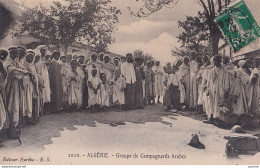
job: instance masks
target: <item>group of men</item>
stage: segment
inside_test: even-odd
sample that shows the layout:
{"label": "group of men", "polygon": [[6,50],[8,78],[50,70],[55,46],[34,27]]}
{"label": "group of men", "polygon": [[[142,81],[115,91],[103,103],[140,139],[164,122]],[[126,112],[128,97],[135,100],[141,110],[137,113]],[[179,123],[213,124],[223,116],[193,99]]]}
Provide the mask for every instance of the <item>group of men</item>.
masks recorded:
{"label": "group of men", "polygon": [[203,122],[209,123],[220,122],[228,124],[233,118],[237,118],[242,115],[260,119],[259,106],[259,93],[260,82],[259,78],[260,68],[260,59],[256,57],[255,59],[248,59],[231,62],[229,57],[218,55],[210,58],[204,55],[192,53],[190,57],[184,57],[182,62],[178,63],[172,68],[166,68],[171,66],[170,64],[166,66],[165,70],[174,69],[177,78],[180,83],[173,84],[178,87],[174,94],[178,96],[178,100],[179,106],[175,106],[176,108],[183,107],[188,110],[197,111],[201,113],[205,112],[208,119]]}
{"label": "group of men", "polygon": [[39,117],[46,113],[57,113],[61,111],[72,111],[86,109],[93,111],[105,110],[111,107],[115,107],[120,110],[132,110],[137,108],[142,109],[145,104],[155,104],[155,95],[162,96],[164,87],[161,81],[164,73],[163,68],[159,66],[160,62],[148,62],[145,69],[143,65],[145,61],[139,57],[134,58],[130,52],[126,57],[118,58],[111,60],[110,56],[102,53],[91,53],[89,57],[68,54],[63,56],[57,51],[51,53],[45,45],[39,45],[35,50],[26,49],[22,46],[15,46],[0,49],[0,78],[1,82],[0,107],[0,130],[5,130],[10,138],[17,138],[17,133],[20,128],[26,125],[30,124],[34,125],[39,121]]}
{"label": "group of men", "polygon": [[[216,119],[228,122],[231,115],[248,115],[259,116],[259,59],[254,59],[253,64],[249,64],[247,60],[231,63],[228,57],[217,56],[210,58],[204,55],[194,53],[180,60],[172,66],[170,62],[164,67],[160,65],[160,61],[156,61],[152,60],[145,62],[142,57],[134,57],[130,52],[124,57],[111,59],[110,56],[103,53],[91,53],[89,57],[68,54],[63,56],[58,51],[51,53],[45,45],[40,45],[34,50],[26,49],[22,46],[14,46],[7,49],[3,48],[0,49],[0,78],[1,82],[0,93],[0,130],[7,129],[8,136],[11,138],[17,137],[16,129],[28,124],[34,125],[39,121],[39,117],[45,113],[57,113],[64,110],[68,110],[72,111],[86,109],[93,111],[106,110],[112,107],[125,110],[143,109],[146,104],[152,105],[156,103],[161,104],[160,100],[163,99],[163,103],[167,110],[195,110],[206,113],[208,118],[205,122],[212,123]],[[14,126],[10,128],[10,123]]]}

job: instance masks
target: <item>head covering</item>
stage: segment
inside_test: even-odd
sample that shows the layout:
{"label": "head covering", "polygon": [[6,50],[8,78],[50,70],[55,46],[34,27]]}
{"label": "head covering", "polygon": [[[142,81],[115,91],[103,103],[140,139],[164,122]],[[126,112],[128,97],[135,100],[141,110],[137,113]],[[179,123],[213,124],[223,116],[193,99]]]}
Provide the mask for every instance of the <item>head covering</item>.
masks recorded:
{"label": "head covering", "polygon": [[81,55],[77,57],[80,58],[84,58],[85,60],[85,56]]}
{"label": "head covering", "polygon": [[19,49],[24,50],[26,53],[26,49],[22,46],[20,45],[16,48]]}
{"label": "head covering", "polygon": [[26,67],[26,64],[30,64],[34,64],[35,58],[35,52],[33,50],[29,49],[27,49],[26,52],[26,56],[24,57],[27,57],[29,55],[33,55],[33,61],[30,63],[28,63],[26,59],[25,60],[24,64],[25,64]]}
{"label": "head covering", "polygon": [[120,58],[116,57],[115,56],[114,61],[116,60],[120,61]]}
{"label": "head covering", "polygon": [[104,54],[104,58],[110,58],[110,55],[106,54],[105,56]]}
{"label": "head covering", "polygon": [[37,47],[36,48],[35,50],[41,51],[39,50],[43,49],[47,50],[47,46],[45,45],[40,45]]}
{"label": "head covering", "polygon": [[95,52],[92,52],[91,54],[91,58],[95,56],[97,57],[99,55]]}
{"label": "head covering", "polygon": [[60,59],[66,58],[67,60],[67,56],[61,56]]}
{"label": "head covering", "polygon": [[240,60],[238,63],[238,64],[241,68],[245,65],[246,61],[247,60]]}
{"label": "head covering", "polygon": [[190,60],[189,56],[185,56],[184,55],[183,60],[185,59],[189,59]]}
{"label": "head covering", "polygon": [[16,46],[12,46],[8,48],[9,51],[16,50],[17,50],[17,47]]}

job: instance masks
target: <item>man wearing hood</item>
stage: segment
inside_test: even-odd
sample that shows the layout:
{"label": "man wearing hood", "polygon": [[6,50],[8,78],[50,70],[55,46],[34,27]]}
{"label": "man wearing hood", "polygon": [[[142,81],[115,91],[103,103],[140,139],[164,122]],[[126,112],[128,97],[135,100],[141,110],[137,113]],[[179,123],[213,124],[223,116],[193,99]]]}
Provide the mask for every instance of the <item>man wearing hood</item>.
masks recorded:
{"label": "man wearing hood", "polygon": [[[28,71],[23,70],[19,68],[17,63],[18,57],[17,47],[11,47],[7,50],[9,50],[10,54],[6,61],[4,62],[4,66],[7,72],[8,78],[7,77],[6,93],[6,97],[7,109],[12,117],[12,120],[16,128],[19,124],[20,120],[19,112],[20,106],[20,85],[19,80],[28,75]],[[13,127],[10,127],[9,132],[9,137],[12,138],[17,138],[15,131],[15,130],[10,129]]]}

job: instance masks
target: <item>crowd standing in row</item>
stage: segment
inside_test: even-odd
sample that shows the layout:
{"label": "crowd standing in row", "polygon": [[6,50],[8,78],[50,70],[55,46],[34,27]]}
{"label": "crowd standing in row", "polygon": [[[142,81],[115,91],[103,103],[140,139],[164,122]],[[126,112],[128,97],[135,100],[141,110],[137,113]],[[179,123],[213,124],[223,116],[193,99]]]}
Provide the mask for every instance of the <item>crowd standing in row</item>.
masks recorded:
{"label": "crowd standing in row", "polygon": [[124,57],[111,59],[109,55],[93,53],[89,57],[72,55],[61,56],[60,52],[56,52],[50,53],[45,45],[40,45],[35,50],[27,49],[21,46],[0,49],[0,78],[1,82],[0,95],[0,130],[5,129],[10,138],[17,138],[15,131],[9,124],[14,124],[15,128],[20,128],[27,124],[35,124],[39,121],[39,117],[46,113],[58,113],[61,111],[72,111],[86,109],[94,112],[116,107],[119,111],[124,110],[142,109],[147,104],[151,105],[156,103],[161,104],[160,100],[163,99],[163,104],[167,111],[180,110],[196,110],[202,113],[205,112],[208,118],[205,122],[209,123],[213,123],[215,118],[228,123],[230,115],[250,115],[259,117],[259,59],[254,59],[254,64],[250,64],[245,60],[241,60],[232,64],[227,57],[216,56],[211,58],[198,54],[193,54],[189,57],[187,56],[173,65],[169,63],[164,67],[160,65],[159,61],[153,61],[144,62],[143,57],[135,57],[130,53]]}

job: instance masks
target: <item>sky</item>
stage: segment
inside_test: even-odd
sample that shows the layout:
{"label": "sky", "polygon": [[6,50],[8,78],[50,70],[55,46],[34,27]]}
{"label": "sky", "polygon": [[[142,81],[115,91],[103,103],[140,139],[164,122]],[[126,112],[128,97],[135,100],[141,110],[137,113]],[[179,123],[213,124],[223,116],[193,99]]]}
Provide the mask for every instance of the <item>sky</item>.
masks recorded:
{"label": "sky", "polygon": [[[141,49],[146,53],[151,53],[156,60],[160,60],[162,64],[164,64],[169,61],[171,62],[175,60],[173,56],[171,56],[171,50],[179,46],[178,41],[176,37],[181,31],[178,27],[178,20],[185,21],[185,16],[189,15],[193,16],[197,14],[199,10],[202,10],[202,7],[195,3],[194,0],[180,0],[175,7],[171,8],[164,8],[148,17],[144,17],[138,18],[130,15],[128,8],[129,7],[134,11],[138,11],[142,5],[142,2],[136,2],[136,0],[110,0],[112,1],[111,5],[116,7],[121,10],[121,14],[119,18],[118,30],[114,33],[115,43],[109,46],[109,51],[119,54],[124,55],[137,49]],[[44,5],[48,6],[52,4],[52,0],[13,0],[16,2],[24,5],[31,8],[40,3]]]}

